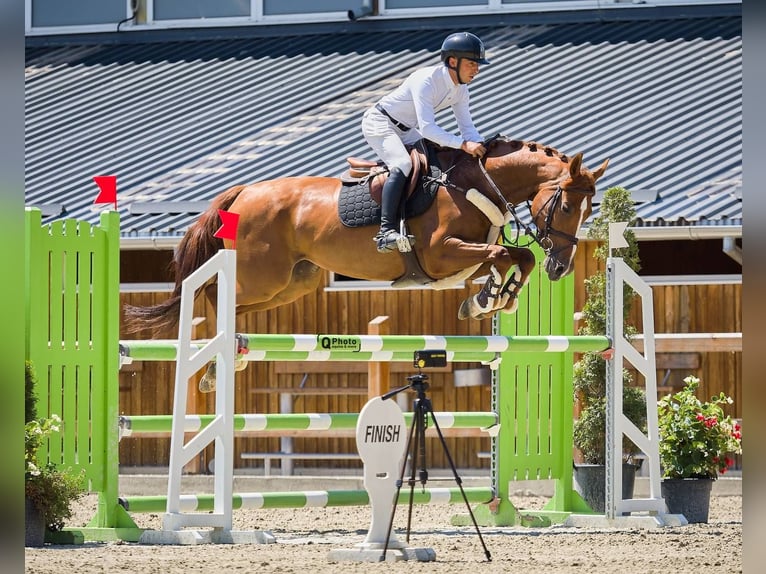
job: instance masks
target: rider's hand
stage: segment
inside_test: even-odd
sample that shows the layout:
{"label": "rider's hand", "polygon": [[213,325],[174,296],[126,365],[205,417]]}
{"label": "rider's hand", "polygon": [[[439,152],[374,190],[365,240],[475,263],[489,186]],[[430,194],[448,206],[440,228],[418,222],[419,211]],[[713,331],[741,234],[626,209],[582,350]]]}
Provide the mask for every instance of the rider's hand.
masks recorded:
{"label": "rider's hand", "polygon": [[477,142],[464,141],[461,145],[461,150],[475,157],[481,158],[485,155],[486,149],[481,143]]}

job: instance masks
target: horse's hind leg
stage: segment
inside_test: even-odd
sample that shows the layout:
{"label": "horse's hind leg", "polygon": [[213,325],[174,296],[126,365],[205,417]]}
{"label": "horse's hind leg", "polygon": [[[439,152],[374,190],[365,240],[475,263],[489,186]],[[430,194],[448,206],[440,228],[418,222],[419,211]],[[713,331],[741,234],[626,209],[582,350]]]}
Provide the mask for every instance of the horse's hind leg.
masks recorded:
{"label": "horse's hind leg", "polygon": [[[216,364],[214,360],[209,363],[206,371],[200,380],[198,384],[199,391],[203,393],[208,393],[214,391],[216,387]],[[216,309],[217,295],[217,283],[209,283],[204,288],[205,295],[208,301],[214,309]]]}
{"label": "horse's hind leg", "polygon": [[[237,306],[237,313],[268,310],[294,301],[300,297],[317,289],[321,278],[321,268],[306,260],[301,260],[295,264],[292,271],[291,280],[287,286],[267,300],[262,302],[242,305]],[[205,393],[214,391],[216,387],[216,363],[211,361],[205,374],[199,381],[199,391]],[[211,302],[216,302],[216,285],[209,285],[206,294]],[[247,361],[238,359],[235,363],[235,371],[243,371],[247,366]]]}

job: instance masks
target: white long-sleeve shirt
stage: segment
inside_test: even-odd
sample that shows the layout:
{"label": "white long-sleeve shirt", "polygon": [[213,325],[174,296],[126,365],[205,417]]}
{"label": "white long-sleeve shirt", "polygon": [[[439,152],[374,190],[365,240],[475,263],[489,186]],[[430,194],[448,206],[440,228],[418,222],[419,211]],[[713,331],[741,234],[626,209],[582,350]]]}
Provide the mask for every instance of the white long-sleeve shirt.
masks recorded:
{"label": "white long-sleeve shirt", "polygon": [[[423,137],[444,147],[459,148],[463,141],[481,142],[483,139],[474,125],[470,114],[468,85],[464,84],[457,85],[453,82],[445,65],[439,64],[430,67],[422,68],[410,74],[404,82],[392,92],[380,99],[379,103],[393,118],[406,125],[417,130]],[[451,106],[456,119],[461,136],[449,132],[440,127],[435,120],[435,113]]]}

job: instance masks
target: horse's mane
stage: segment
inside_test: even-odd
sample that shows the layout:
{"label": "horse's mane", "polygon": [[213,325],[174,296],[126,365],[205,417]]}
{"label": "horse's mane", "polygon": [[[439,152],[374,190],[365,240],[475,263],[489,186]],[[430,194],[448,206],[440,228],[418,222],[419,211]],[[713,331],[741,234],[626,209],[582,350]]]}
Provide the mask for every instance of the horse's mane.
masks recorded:
{"label": "horse's mane", "polygon": [[495,141],[503,142],[519,150],[526,148],[529,152],[535,153],[539,152],[551,157],[555,157],[564,163],[568,163],[569,159],[567,155],[552,147],[534,141],[518,140],[508,138],[505,136],[498,136]]}

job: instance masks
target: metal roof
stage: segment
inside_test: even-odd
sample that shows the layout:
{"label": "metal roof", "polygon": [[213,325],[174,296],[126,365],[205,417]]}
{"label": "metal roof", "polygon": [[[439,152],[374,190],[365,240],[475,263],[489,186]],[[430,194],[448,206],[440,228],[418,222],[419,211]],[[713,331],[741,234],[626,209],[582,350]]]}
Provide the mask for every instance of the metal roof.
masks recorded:
{"label": "metal roof", "polygon": [[[447,29],[397,30],[374,34],[353,32],[120,43],[116,41],[28,45],[26,56],[26,204],[44,207],[45,221],[69,216],[96,222],[102,206],[94,206],[94,175],[117,175],[124,244],[152,239],[172,246],[208,201],[231,185],[292,175],[338,175],[347,156],[374,157],[361,136],[360,122],[363,111],[417,68],[438,61],[436,54]],[[607,156],[612,159],[599,191],[618,184],[636,193],[639,226],[742,226],[742,53],[740,16],[682,19],[483,26],[470,29],[485,41],[490,62],[471,85],[474,121],[485,137],[495,133],[545,143],[569,154],[583,151],[586,165],[596,168]],[[455,121],[445,112],[444,126],[456,131]]]}

